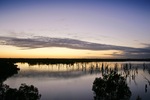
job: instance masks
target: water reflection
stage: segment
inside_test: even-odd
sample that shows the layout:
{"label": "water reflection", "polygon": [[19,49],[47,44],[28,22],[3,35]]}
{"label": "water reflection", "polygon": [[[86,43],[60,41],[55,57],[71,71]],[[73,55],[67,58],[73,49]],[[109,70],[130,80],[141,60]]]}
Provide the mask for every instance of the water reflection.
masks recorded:
{"label": "water reflection", "polygon": [[138,75],[139,71],[139,69],[143,69],[143,71],[145,71],[149,72],[150,68],[149,67],[148,68],[149,64],[143,64],[147,66],[147,67],[142,66],[142,64],[138,64],[124,63],[116,63],[98,62],[93,62],[89,63],[84,63],[66,64],[60,64],[38,65],[40,64],[34,65],[30,65],[27,63],[21,64],[23,63],[17,63],[18,66],[20,66],[21,70],[19,74],[21,76],[19,77],[33,76],[37,77],[42,76],[48,75],[50,77],[66,77],[64,78],[71,77],[77,77],[88,74],[98,74],[100,73],[105,74],[113,70],[118,72],[122,75],[126,76],[130,80],[134,80],[136,79],[136,75]]}
{"label": "water reflection", "polygon": [[[21,69],[20,73],[15,77],[45,77],[62,78],[75,78],[80,77],[91,74],[103,74],[101,75],[107,74],[112,71],[118,72],[120,74],[126,77],[128,82],[129,83],[133,83],[131,82],[132,80],[137,87],[138,84],[136,78],[138,76],[139,72],[146,82],[147,81],[146,85],[150,85],[150,80],[146,77],[148,76],[140,73],[147,72],[150,74],[149,72],[150,70],[149,65],[150,67],[150,64],[140,63],[136,64],[138,63],[133,64],[129,63],[120,63],[96,62],[91,62],[89,63],[84,63],[66,64],[60,64],[38,65],[32,65],[32,66],[27,63],[21,64],[23,63],[17,63],[18,67],[19,65]],[[143,72],[141,72],[142,70],[140,69],[143,69]]]}
{"label": "water reflection", "polygon": [[25,84],[21,84],[21,85],[18,90],[15,88],[10,88],[9,85],[3,83],[6,79],[14,75],[15,74],[17,74],[20,69],[16,67],[18,66],[16,65],[14,65],[14,64],[10,62],[6,62],[0,61],[0,100],[39,100],[41,96],[39,93],[37,88],[33,86],[34,85],[29,86]]}
{"label": "water reflection", "polygon": [[142,100],[142,98],[138,95],[136,99],[137,100]]}
{"label": "water reflection", "polygon": [[[33,83],[38,87],[41,92],[42,96],[41,100],[46,100],[53,99],[57,100],[66,99],[77,100],[82,99],[87,100],[91,100],[93,96],[93,93],[91,89],[93,81],[94,81],[95,77],[100,77],[106,74],[108,74],[112,71],[114,71],[126,78],[126,81],[132,93],[131,100],[140,100],[140,98],[147,100],[147,98],[149,98],[150,91],[149,90],[150,86],[149,83],[150,67],[150,63],[148,62],[79,62],[81,63],[65,64],[61,63],[57,64],[56,63],[52,64],[31,64],[33,65],[26,63],[16,63],[20,69],[19,73],[8,80],[5,82],[15,87],[17,87],[20,82],[26,82],[29,84]],[[56,95],[60,95],[59,97]],[[16,84],[11,84],[14,83]]]}

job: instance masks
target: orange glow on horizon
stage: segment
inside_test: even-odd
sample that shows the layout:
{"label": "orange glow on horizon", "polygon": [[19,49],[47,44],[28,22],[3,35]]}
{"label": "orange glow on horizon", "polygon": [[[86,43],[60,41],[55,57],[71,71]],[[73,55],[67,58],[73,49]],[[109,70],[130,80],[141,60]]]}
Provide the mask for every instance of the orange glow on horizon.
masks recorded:
{"label": "orange glow on horizon", "polygon": [[111,58],[114,56],[111,54],[115,53],[120,54],[123,52],[116,50],[104,50],[106,51],[102,50],[100,51],[84,50],[77,49],[61,48],[57,47],[45,48],[27,49],[21,49],[17,47],[9,46],[7,46],[3,47],[5,46],[2,47],[1,45],[0,49],[1,47],[0,55],[1,53],[0,58]]}

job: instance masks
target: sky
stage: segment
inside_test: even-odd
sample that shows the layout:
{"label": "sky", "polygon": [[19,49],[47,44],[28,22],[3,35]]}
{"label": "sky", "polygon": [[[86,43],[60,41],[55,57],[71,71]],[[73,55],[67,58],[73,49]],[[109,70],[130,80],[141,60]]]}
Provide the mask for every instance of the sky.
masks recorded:
{"label": "sky", "polygon": [[0,0],[0,58],[150,58],[150,1],[148,0]]}

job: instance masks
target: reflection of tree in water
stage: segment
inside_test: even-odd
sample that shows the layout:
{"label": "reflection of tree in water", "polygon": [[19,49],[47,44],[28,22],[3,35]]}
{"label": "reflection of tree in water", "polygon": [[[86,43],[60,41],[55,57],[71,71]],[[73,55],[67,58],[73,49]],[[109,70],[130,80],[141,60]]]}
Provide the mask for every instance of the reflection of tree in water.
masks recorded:
{"label": "reflection of tree in water", "polygon": [[136,99],[137,100],[142,100],[142,98],[138,95]]}
{"label": "reflection of tree in water", "polygon": [[129,100],[131,95],[131,92],[128,86],[127,87],[126,79],[119,74],[118,74],[114,71],[112,71],[108,74],[103,74],[103,78],[99,77],[101,78],[96,78],[93,83],[93,87],[92,90],[93,90],[95,94],[94,99],[97,100],[121,100],[119,99],[124,100]]}
{"label": "reflection of tree in water", "polygon": [[11,88],[7,85],[2,83],[7,79],[7,78],[13,76],[13,75],[18,73],[19,68],[17,68],[17,65],[12,64],[14,63],[8,62],[1,62],[0,60],[0,100],[39,100],[41,96],[39,93],[37,88],[33,86],[34,85],[29,86],[25,84],[21,84],[21,85],[18,90],[14,88]]}

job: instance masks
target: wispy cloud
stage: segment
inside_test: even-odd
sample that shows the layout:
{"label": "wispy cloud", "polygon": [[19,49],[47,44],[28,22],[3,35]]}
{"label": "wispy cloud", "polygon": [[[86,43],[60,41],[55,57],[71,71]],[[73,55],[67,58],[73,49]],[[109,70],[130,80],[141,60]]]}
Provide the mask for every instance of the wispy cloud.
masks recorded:
{"label": "wispy cloud", "polygon": [[41,37],[25,38],[8,37],[2,37],[1,35],[0,40],[0,45],[10,45],[18,47],[25,49],[43,48],[46,47],[63,47],[75,49],[90,50],[119,50],[125,52],[122,55],[114,53],[113,55],[116,56],[135,56],[139,55],[146,56],[144,57],[150,56],[150,47],[140,48],[135,48],[120,46],[111,45],[96,43],[88,42],[75,39],[65,38],[57,38]]}
{"label": "wispy cloud", "polygon": [[109,45],[96,43],[88,42],[74,39],[64,38],[57,38],[41,37],[28,38],[24,38],[8,37],[0,37],[0,44],[7,45],[12,45],[17,47],[30,48],[34,48],[51,47],[63,47],[75,49],[79,49],[94,50],[121,50],[130,49],[132,50],[133,48],[118,46]]}

